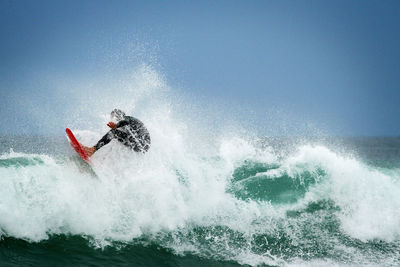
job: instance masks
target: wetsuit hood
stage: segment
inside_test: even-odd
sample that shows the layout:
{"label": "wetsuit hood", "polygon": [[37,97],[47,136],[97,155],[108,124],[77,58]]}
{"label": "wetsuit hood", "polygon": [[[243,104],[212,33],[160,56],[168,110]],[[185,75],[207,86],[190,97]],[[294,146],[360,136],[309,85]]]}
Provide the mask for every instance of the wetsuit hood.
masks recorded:
{"label": "wetsuit hood", "polygon": [[124,120],[125,116],[126,116],[124,112],[118,109],[114,109],[111,113],[111,117],[117,121],[120,122],[118,121]]}

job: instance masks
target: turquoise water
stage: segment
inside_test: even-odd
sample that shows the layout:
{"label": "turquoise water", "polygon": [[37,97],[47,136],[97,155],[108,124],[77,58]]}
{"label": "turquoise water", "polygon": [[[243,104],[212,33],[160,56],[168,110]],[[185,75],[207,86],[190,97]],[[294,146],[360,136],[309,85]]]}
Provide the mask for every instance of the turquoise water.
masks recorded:
{"label": "turquoise water", "polygon": [[[93,156],[91,168],[84,164],[71,150],[65,138],[13,137],[0,137],[0,264],[8,266],[92,265],[149,266],[339,266],[399,266],[400,259],[400,138],[266,138],[254,140],[236,137],[217,138],[210,148],[188,149],[188,143],[176,137],[168,148],[159,141],[156,133],[153,146],[147,155],[133,154],[113,142]],[[78,138],[90,143],[99,137],[94,133],[76,131]]]}

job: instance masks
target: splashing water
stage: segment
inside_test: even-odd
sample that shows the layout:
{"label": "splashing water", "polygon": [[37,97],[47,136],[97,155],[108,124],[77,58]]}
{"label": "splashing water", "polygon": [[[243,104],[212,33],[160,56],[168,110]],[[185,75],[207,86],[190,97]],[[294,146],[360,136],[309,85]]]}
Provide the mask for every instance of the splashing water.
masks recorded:
{"label": "splashing water", "polygon": [[[169,251],[175,256],[194,255],[204,259],[254,265],[264,264],[269,265],[319,266],[324,265],[399,265],[400,233],[398,226],[400,222],[400,172],[398,168],[383,168],[364,163],[360,159],[336,152],[324,145],[296,145],[285,156],[274,148],[274,142],[256,140],[220,129],[208,129],[186,117],[172,104],[169,89],[155,71],[143,65],[131,78],[132,84],[117,95],[108,94],[100,98],[108,100],[96,102],[88,115],[92,120],[87,128],[81,126],[83,120],[73,120],[77,138],[84,144],[94,144],[107,130],[105,126],[99,129],[93,126],[107,121],[107,112],[116,106],[141,119],[149,129],[152,137],[152,147],[147,154],[135,154],[113,141],[93,155],[91,168],[82,164],[70,150],[66,153],[18,152],[10,151],[1,154],[0,162],[0,234],[7,243],[9,238],[20,239],[34,244],[56,239],[60,236],[80,236],[89,241],[92,248],[148,247],[152,244]],[[2,148],[10,148],[11,141],[3,137]],[[73,116],[84,117],[84,107]]]}

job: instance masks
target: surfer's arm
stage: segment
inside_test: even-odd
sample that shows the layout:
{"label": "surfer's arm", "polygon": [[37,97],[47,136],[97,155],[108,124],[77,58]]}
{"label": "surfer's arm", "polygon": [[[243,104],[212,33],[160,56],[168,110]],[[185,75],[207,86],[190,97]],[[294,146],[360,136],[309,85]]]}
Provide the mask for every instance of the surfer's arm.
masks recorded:
{"label": "surfer's arm", "polygon": [[116,128],[119,128],[129,124],[129,121],[126,120],[122,120],[120,121],[116,124]]}
{"label": "surfer's arm", "polygon": [[96,151],[102,147],[103,146],[109,143],[114,137],[114,129],[111,130],[101,138],[98,142],[94,147],[95,151]]}

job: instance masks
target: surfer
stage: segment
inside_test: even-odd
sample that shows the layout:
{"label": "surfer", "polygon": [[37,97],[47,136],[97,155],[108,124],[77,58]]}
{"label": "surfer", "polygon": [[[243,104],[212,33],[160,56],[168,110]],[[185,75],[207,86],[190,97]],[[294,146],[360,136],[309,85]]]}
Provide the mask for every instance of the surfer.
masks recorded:
{"label": "surfer", "polygon": [[[141,121],[135,118],[130,116],[126,116],[124,112],[118,109],[114,109],[111,113],[111,117],[112,121],[107,124],[111,129],[108,133],[103,136],[93,147],[89,147],[83,146],[82,147],[89,157],[91,156],[98,150],[103,146],[109,143],[112,139],[116,139],[123,144],[128,147],[137,152],[141,152],[143,153],[147,152],[150,147],[151,142],[149,132]],[[112,122],[114,121],[118,123]]]}

